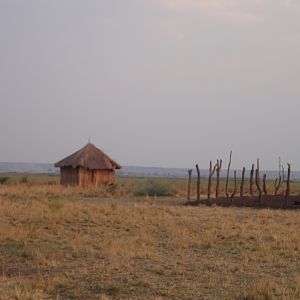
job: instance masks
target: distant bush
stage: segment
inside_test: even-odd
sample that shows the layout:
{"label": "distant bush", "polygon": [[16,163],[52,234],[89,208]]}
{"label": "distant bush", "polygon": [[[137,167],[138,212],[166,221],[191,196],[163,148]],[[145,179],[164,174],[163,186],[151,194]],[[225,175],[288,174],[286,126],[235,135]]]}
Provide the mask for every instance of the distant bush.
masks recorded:
{"label": "distant bush", "polygon": [[24,176],[20,178],[20,183],[25,184],[29,182],[28,177],[26,176]]}
{"label": "distant bush", "polygon": [[0,177],[0,184],[4,184],[8,182],[9,178],[10,177]]}
{"label": "distant bush", "polygon": [[157,180],[148,180],[148,181],[142,184],[135,189],[134,194],[136,196],[155,196],[159,197],[166,196],[170,196],[173,194],[168,184],[161,182]]}

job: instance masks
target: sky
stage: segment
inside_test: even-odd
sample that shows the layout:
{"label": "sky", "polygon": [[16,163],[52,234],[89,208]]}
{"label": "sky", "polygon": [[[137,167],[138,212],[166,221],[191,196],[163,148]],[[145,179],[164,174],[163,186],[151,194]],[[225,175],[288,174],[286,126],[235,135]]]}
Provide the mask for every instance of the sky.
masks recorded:
{"label": "sky", "polygon": [[294,170],[300,170],[300,140],[298,135],[300,126],[300,0],[72,0],[0,0],[0,162],[55,162],[85,145],[89,140],[123,165],[159,166],[166,167],[191,167],[198,162],[201,168],[207,168],[210,160],[221,158],[226,162],[233,149],[233,168],[249,167],[259,156],[263,169],[277,169],[279,154],[284,162],[291,162]]}

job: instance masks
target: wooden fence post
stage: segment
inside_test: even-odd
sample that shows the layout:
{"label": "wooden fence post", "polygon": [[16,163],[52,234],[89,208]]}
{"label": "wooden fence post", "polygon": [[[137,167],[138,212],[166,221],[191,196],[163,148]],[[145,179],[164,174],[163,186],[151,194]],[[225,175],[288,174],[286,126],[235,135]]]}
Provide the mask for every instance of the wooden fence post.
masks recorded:
{"label": "wooden fence post", "polygon": [[253,189],[253,185],[254,179],[253,181],[254,177],[254,164],[252,164],[252,166],[250,174],[250,189],[249,191],[251,196],[255,195],[254,194]]}
{"label": "wooden fence post", "polygon": [[211,195],[211,190],[213,179],[213,177],[217,167],[217,164],[215,165],[213,169],[212,168],[212,161],[210,161],[209,173],[208,186],[208,201],[210,205]]}
{"label": "wooden fence post", "polygon": [[216,190],[216,198],[218,198],[220,193],[220,176],[222,165],[222,159],[219,160],[221,161],[217,160],[216,176],[217,174]]}
{"label": "wooden fence post", "polygon": [[279,178],[276,178],[275,183],[275,196],[277,196],[282,182],[281,176],[280,174]]}
{"label": "wooden fence post", "polygon": [[197,201],[200,201],[200,170],[198,164],[196,164],[197,178]]}
{"label": "wooden fence post", "polygon": [[291,164],[289,163],[287,164],[288,166],[287,183],[286,186],[285,203],[285,206],[289,205],[288,204],[288,198],[290,195],[290,184],[291,168]]}
{"label": "wooden fence post", "polygon": [[262,191],[260,183],[259,167],[259,159],[257,159],[257,168],[255,174],[256,181],[257,191],[258,189],[259,202],[262,203]]}
{"label": "wooden fence post", "polygon": [[266,180],[267,176],[265,173],[263,176],[263,190],[265,195],[267,195],[268,194],[267,189],[267,185]]}
{"label": "wooden fence post", "polygon": [[230,151],[230,159],[228,165],[227,171],[226,182],[226,189],[225,191],[227,199],[229,197],[228,188],[229,175],[231,163],[232,157],[232,151]]}
{"label": "wooden fence post", "polygon": [[187,200],[190,201],[191,191],[191,184],[192,170],[188,170],[188,191]]}
{"label": "wooden fence post", "polygon": [[240,197],[243,197],[244,195],[244,185],[245,171],[246,170],[244,166],[242,172],[242,176],[240,188]]}
{"label": "wooden fence post", "polygon": [[235,197],[237,190],[237,182],[236,173],[238,172],[234,171],[234,190],[232,194],[231,195],[231,203],[233,203],[233,198]]}

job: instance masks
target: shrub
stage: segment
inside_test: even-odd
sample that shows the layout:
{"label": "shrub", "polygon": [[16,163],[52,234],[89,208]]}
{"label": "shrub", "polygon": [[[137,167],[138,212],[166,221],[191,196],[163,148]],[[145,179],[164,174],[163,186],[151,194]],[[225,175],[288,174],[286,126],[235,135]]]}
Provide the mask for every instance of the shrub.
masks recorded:
{"label": "shrub", "polygon": [[169,186],[165,183],[161,182],[157,180],[149,180],[139,186],[135,189],[134,194],[136,196],[155,196],[159,197],[166,196],[170,196],[173,194],[172,193]]}
{"label": "shrub", "polygon": [[9,178],[10,177],[0,177],[0,184],[4,184],[8,182]]}
{"label": "shrub", "polygon": [[26,176],[24,176],[20,178],[20,183],[25,184],[29,182],[28,177]]}

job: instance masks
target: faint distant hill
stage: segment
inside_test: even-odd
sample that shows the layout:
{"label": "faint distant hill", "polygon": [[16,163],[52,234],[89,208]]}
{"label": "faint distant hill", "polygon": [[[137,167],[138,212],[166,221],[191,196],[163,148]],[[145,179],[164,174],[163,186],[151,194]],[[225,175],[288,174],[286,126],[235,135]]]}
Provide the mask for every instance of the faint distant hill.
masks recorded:
{"label": "faint distant hill", "polygon": [[[185,177],[188,169],[172,168],[149,167],[131,166],[126,166],[119,170],[117,172],[119,176],[137,176],[141,177],[145,176],[152,177]],[[37,173],[35,174],[41,173],[58,174],[60,169],[55,168],[53,164],[41,163],[34,163],[4,162],[0,162],[0,173]]]}
{"label": "faint distant hill", "polygon": [[117,171],[118,176],[124,176],[151,177],[169,177],[182,178],[186,177],[187,173],[187,169],[183,168],[170,168],[154,167],[132,166],[125,166],[121,168],[123,169]]}
{"label": "faint distant hill", "polygon": [[54,174],[59,173],[59,169],[55,168],[53,164],[41,163],[34,163],[6,162],[0,162],[0,173],[45,173]]}
{"label": "faint distant hill", "polygon": [[[123,177],[127,176],[136,177],[159,177],[182,178],[186,178],[188,168],[172,168],[154,167],[132,166],[124,166],[122,169],[117,171],[118,176],[122,176]],[[42,174],[40,173],[49,174],[59,174],[59,169],[55,168],[53,164],[41,163],[24,163],[4,162],[0,162],[0,173],[23,173]],[[275,179],[278,175],[278,171],[267,171],[261,170],[261,174],[266,173],[268,179]],[[300,171],[296,171],[291,174],[292,179],[296,180],[300,179]],[[208,177],[208,170],[201,170],[201,177]],[[226,177],[226,171],[224,168],[221,173],[221,177]],[[241,177],[241,170],[237,170],[237,177]],[[246,171],[246,176],[249,177],[249,170]],[[196,176],[196,170],[193,171],[193,176]],[[233,173],[231,170],[231,177]]]}
{"label": "faint distant hill", "polygon": [[[141,176],[150,177],[168,177],[183,178],[187,177],[187,172],[188,168],[172,168],[152,167],[130,166],[126,166],[117,172],[121,176],[132,176],[143,177]],[[268,179],[276,179],[278,176],[278,171],[261,170],[261,174],[266,174]],[[295,180],[300,179],[300,171],[291,171],[291,178]],[[200,169],[201,177],[209,177],[209,171],[204,169]],[[221,172],[221,177],[226,177],[228,171],[224,169]],[[241,178],[242,174],[242,170],[237,170],[237,178]],[[247,170],[245,174],[246,177],[250,177],[250,170]],[[196,170],[193,170],[193,177],[196,177]],[[231,170],[230,176],[233,177],[233,170]]]}

